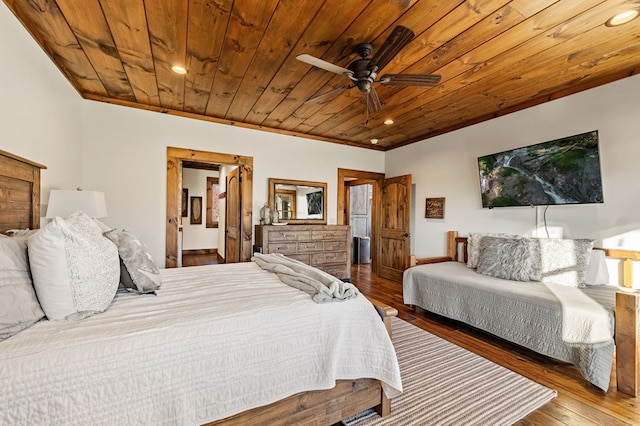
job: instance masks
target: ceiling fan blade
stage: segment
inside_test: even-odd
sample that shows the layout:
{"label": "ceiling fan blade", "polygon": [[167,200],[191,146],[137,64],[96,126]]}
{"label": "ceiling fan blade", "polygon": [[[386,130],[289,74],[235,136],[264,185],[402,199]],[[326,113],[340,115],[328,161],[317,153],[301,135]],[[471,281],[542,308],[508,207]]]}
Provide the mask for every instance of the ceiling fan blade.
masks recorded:
{"label": "ceiling fan blade", "polygon": [[377,72],[381,70],[415,37],[415,33],[411,30],[401,25],[395,27],[392,32],[376,52],[372,58],[368,66],[369,70]]}
{"label": "ceiling fan blade", "polygon": [[388,74],[382,76],[379,81],[382,84],[408,86],[421,86],[432,87],[438,84],[441,80],[441,75],[433,74]]}
{"label": "ceiling fan blade", "polygon": [[321,95],[311,98],[303,103],[308,104],[320,103],[328,101],[336,97],[346,90],[356,86],[347,85],[332,90]]}
{"label": "ceiling fan blade", "polygon": [[374,87],[372,87],[368,93],[363,93],[365,103],[367,106],[367,112],[377,113],[382,108],[381,103],[377,93]]}
{"label": "ceiling fan blade", "polygon": [[347,69],[320,59],[307,54],[301,54],[296,57],[297,60],[301,61],[322,69],[339,75],[343,75],[349,77],[354,73]]}

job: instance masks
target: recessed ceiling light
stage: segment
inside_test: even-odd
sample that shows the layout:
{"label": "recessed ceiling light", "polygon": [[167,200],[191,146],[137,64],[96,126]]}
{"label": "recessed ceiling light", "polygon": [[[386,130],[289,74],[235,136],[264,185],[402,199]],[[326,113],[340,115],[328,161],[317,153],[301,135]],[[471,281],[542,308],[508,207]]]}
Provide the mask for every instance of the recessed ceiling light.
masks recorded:
{"label": "recessed ceiling light", "polygon": [[178,74],[182,74],[183,75],[187,73],[187,70],[183,67],[176,65],[175,65],[171,67],[172,71]]}
{"label": "recessed ceiling light", "polygon": [[379,140],[380,139],[374,138],[373,138],[370,140],[371,144],[377,144]]}
{"label": "recessed ceiling light", "polygon": [[609,19],[605,24],[606,26],[611,27],[617,26],[625,24],[638,17],[639,13],[638,9],[632,9],[617,14]]}
{"label": "recessed ceiling light", "polygon": [[384,122],[385,125],[389,125],[394,124],[394,120],[389,118],[388,120],[387,118]]}

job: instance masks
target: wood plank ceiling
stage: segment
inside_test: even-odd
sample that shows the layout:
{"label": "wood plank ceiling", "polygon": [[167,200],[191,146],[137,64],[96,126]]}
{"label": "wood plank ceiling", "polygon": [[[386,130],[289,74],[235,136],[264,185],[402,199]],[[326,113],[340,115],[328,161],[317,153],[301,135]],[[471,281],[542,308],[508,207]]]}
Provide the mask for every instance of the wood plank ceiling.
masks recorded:
{"label": "wood plank ceiling", "polygon": [[[640,0],[471,0],[467,1],[417,0],[3,0],[83,98],[195,118],[380,150],[391,149],[636,74],[640,66],[640,18],[618,27],[604,26],[609,17],[628,8],[640,8]],[[367,114],[359,89],[353,88],[324,103],[304,103],[311,98],[350,83],[349,79],[296,60],[296,56],[305,53],[345,68],[358,56],[353,53],[354,45],[370,41],[375,51],[398,24],[412,29],[417,36],[383,69],[384,73],[440,74],[443,80],[434,88],[389,86],[373,83],[383,106],[379,112]],[[187,75],[175,74],[170,68],[177,64],[187,69]],[[388,118],[395,120],[393,125],[382,124]],[[370,144],[373,137],[379,140],[377,145]]]}

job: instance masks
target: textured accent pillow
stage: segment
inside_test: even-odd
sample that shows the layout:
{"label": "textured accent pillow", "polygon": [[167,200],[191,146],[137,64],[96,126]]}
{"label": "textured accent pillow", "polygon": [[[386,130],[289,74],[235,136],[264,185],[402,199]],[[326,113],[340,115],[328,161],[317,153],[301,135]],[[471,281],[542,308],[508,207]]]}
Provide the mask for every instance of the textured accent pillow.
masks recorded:
{"label": "textured accent pillow", "polygon": [[27,252],[27,237],[16,237],[12,238],[0,238],[0,342],[31,326],[45,316],[36,297],[30,273]]}
{"label": "textured accent pillow", "polygon": [[486,236],[490,237],[511,238],[522,238],[521,236],[512,234],[500,233],[470,233],[467,242],[467,266],[471,268],[477,268],[480,254],[481,247],[481,243],[482,239]]}
{"label": "textured accent pillow", "polygon": [[160,288],[161,282],[159,271],[146,247],[136,236],[126,230],[120,231],[114,229],[103,234],[117,246],[120,259],[120,284],[129,291],[141,293],[153,293]]}
{"label": "textured accent pillow", "polygon": [[77,212],[66,218],[56,217],[37,233],[29,237],[28,246],[29,259],[35,290],[43,310],[50,320],[73,319],[81,319],[96,313],[102,312],[108,308],[118,288],[119,274],[119,263],[117,249],[113,243],[102,236],[100,229],[92,219],[82,212]]}
{"label": "textured accent pillow", "polygon": [[540,249],[541,269],[541,281],[550,283],[554,283],[574,287],[583,287],[585,282],[587,266],[594,244],[594,240],[588,239],[565,239],[539,238]]}
{"label": "textured accent pillow", "polygon": [[481,239],[477,272],[486,275],[510,280],[521,281],[539,281],[541,277],[539,266],[539,245],[534,239],[526,238],[514,238],[492,237],[486,236]]}

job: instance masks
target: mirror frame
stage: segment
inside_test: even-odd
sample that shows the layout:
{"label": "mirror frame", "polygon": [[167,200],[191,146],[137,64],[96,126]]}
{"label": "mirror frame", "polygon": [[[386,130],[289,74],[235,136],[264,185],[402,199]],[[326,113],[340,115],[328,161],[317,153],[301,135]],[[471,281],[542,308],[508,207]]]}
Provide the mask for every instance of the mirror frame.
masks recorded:
{"label": "mirror frame", "polygon": [[275,203],[276,184],[317,187],[323,190],[323,215],[322,219],[282,219],[283,222],[287,222],[289,224],[318,224],[327,225],[327,183],[323,182],[306,181],[274,178],[269,178],[268,204],[272,212],[276,204]]}

